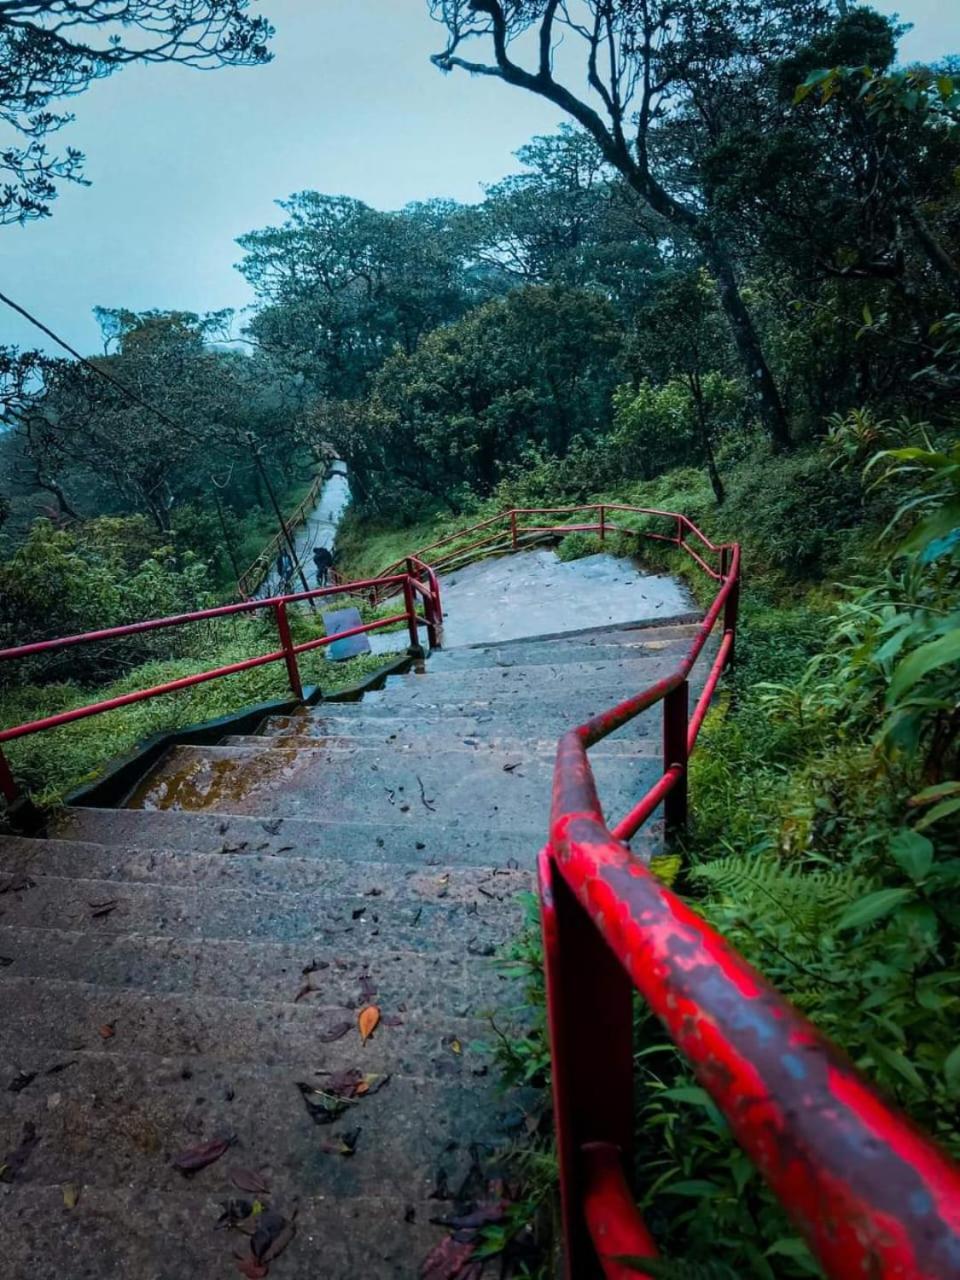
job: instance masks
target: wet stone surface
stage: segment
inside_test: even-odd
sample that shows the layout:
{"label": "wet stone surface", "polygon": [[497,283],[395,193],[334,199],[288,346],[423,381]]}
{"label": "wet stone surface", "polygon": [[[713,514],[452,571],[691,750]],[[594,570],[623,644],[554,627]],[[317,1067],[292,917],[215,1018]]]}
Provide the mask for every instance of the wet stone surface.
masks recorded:
{"label": "wet stone surface", "polygon": [[[450,648],[360,703],[320,705],[218,746],[175,748],[120,810],[74,809],[59,815],[45,840],[0,839],[0,1027],[0,1216],[7,1274],[37,1280],[107,1276],[155,1280],[270,1274],[277,1280],[412,1280],[448,1232],[430,1220],[491,1201],[499,1150],[537,1126],[541,1095],[499,1092],[491,1056],[490,1010],[506,1033],[521,1037],[536,1018],[520,985],[496,964],[498,948],[517,935],[547,821],[555,737],[580,715],[612,705],[664,673],[689,643],[690,627],[602,631],[565,640],[510,643],[503,630],[514,612],[518,628],[571,629],[688,610],[691,603],[670,580],[640,580],[630,564],[601,557],[561,566],[550,553],[534,552],[458,574],[448,583],[449,641],[491,641],[483,648]],[[659,768],[659,722],[639,720],[596,751],[594,763],[602,802],[613,819],[637,799]],[[270,1224],[285,1245],[264,1267],[251,1262],[253,1221]],[[256,1198],[261,1210],[231,1227],[229,1220]],[[658,847],[655,824],[643,836],[648,852]]]}

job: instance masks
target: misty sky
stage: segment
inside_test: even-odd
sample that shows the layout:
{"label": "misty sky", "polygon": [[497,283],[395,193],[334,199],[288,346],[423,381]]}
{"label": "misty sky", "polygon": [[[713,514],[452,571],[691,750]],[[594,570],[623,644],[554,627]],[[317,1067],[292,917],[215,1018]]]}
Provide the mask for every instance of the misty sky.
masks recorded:
{"label": "misty sky", "polygon": [[[561,119],[555,107],[496,81],[438,73],[428,59],[442,44],[442,30],[428,19],[426,0],[261,0],[252,7],[270,17],[277,29],[273,62],[265,67],[200,73],[177,67],[133,67],[97,84],[71,104],[77,121],[52,140],[84,150],[91,187],[63,188],[50,220],[0,229],[0,288],[86,353],[101,349],[92,306],[201,310],[248,306],[252,294],[233,266],[240,254],[234,238],[283,216],[272,202],[302,188],[355,196],[383,209],[438,195],[469,202],[481,196],[480,186],[516,169],[512,154],[531,134],[551,131]],[[960,0],[875,0],[875,6],[916,24],[901,46],[903,60],[931,60],[960,49]],[[11,311],[0,307],[0,341],[57,350]]]}

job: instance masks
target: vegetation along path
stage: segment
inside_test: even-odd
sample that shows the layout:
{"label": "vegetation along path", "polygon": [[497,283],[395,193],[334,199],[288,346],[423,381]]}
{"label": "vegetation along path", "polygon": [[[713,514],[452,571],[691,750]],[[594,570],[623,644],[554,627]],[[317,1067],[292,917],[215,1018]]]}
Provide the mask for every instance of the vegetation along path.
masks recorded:
{"label": "vegetation along path", "polygon": [[[258,735],[226,738],[217,747],[175,747],[120,809],[67,808],[47,840],[7,838],[0,846],[3,1063],[5,1090],[0,1145],[18,1175],[3,1191],[8,1259],[15,1274],[37,1278],[104,1274],[159,1278],[227,1274],[263,1275],[269,1266],[290,1277],[413,1277],[433,1251],[452,1247],[441,1220],[490,1195],[491,1157],[525,1127],[525,1097],[500,1095],[484,1044],[492,1036],[486,1013],[512,996],[491,956],[519,927],[518,892],[532,886],[535,855],[543,840],[557,733],[670,670],[689,643],[690,624],[585,631],[568,637],[445,650],[365,699],[267,721]],[[654,721],[640,722],[594,753],[598,781],[609,804],[625,811],[660,771]],[[260,1237],[214,1230],[260,1201]]]}

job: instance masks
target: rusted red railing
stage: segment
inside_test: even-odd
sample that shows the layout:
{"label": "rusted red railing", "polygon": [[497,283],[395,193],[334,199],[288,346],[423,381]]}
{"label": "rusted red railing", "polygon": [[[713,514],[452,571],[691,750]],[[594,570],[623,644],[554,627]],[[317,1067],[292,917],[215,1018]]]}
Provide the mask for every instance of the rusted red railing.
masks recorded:
{"label": "rusted red railing", "polygon": [[[416,551],[413,558],[430,566],[435,572],[450,571],[488,556],[505,554],[574,533],[594,534],[604,543],[608,535],[621,534],[669,544],[682,549],[711,577],[718,580],[720,572],[709,565],[702,554],[713,550],[712,544],[690,520],[683,514],[617,503],[593,503],[573,506],[542,508],[510,508],[460,531],[446,536]],[[382,582],[371,594],[374,599],[385,599],[399,589],[386,581],[404,570],[407,557],[383,569],[379,577]],[[665,522],[672,527],[669,532],[647,526],[639,530],[610,518],[611,513],[632,515]],[[567,523],[522,523],[525,517],[569,516],[594,516],[592,520]],[[482,537],[462,542],[478,532]],[[700,550],[689,542],[692,537]]]}
{"label": "rusted red railing", "polygon": [[[658,1256],[631,1191],[634,1138],[632,1003],[635,989],[646,1000],[798,1227],[828,1276],[841,1280],[936,1280],[960,1275],[960,1168],[872,1088],[850,1062],[703,920],[658,880],[624,843],[662,803],[667,831],[686,823],[688,762],[722,672],[733,661],[740,585],[740,548],[714,545],[679,515],[672,541],[685,549],[720,587],[684,659],[666,678],[565,734],[558,745],[548,843],[539,857],[539,872],[556,1125],[562,1198],[566,1275],[572,1280],[627,1280],[624,1258]],[[657,703],[663,704],[663,770],[660,778],[634,809],[611,828],[605,822],[588,757],[588,749]],[[688,677],[718,623],[722,635],[692,716],[688,704]],[[700,550],[685,545],[687,533],[694,533]]]}
{"label": "rusted red railing", "polygon": [[442,641],[442,604],[438,579],[430,567],[411,557],[404,572],[393,576],[390,584],[404,595],[403,611],[341,632],[294,644],[286,611],[291,604],[340,595],[361,595],[375,585],[374,579],[352,582],[309,591],[232,604],[111,628],[52,639],[0,650],[0,662],[29,658],[83,644],[108,641],[222,617],[265,610],[272,610],[280,644],[278,649],[237,662],[0,730],[0,792],[9,804],[18,798],[19,790],[1,744],[46,731],[86,718],[267,664],[284,661],[291,690],[297,700],[304,698],[297,656],[350,637],[406,622],[411,648],[420,649],[419,626],[425,626],[430,647],[439,647]]}

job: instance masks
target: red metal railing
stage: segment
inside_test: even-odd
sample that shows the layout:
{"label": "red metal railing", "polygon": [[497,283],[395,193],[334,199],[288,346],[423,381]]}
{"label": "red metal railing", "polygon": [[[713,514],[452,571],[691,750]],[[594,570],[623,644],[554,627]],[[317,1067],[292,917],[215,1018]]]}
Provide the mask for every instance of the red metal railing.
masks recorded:
{"label": "red metal railing", "polygon": [[298,701],[304,697],[297,656],[350,637],[406,622],[412,648],[419,648],[419,625],[426,626],[430,647],[439,647],[442,640],[442,604],[437,576],[431,568],[411,556],[404,572],[393,576],[389,584],[404,595],[403,611],[338,633],[294,644],[287,614],[288,605],[324,597],[361,594],[375,584],[373,580],[346,583],[315,590],[228,605],[9,648],[0,650],[0,662],[28,658],[78,645],[112,640],[221,617],[267,610],[272,610],[281,646],[276,650],[226,665],[0,730],[0,792],[9,804],[18,798],[19,790],[1,744],[129,705],[275,662],[285,662],[291,690]]}
{"label": "red metal railing", "polygon": [[[633,991],[646,999],[806,1239],[827,1275],[838,1280],[943,1280],[960,1276],[960,1168],[872,1088],[850,1062],[703,920],[651,874],[625,843],[662,803],[667,831],[686,823],[688,762],[721,675],[734,657],[740,584],[740,548],[714,545],[684,515],[643,510],[642,514],[675,522],[671,533],[647,529],[638,535],[671,543],[686,552],[719,588],[683,661],[666,678],[565,734],[558,745],[548,843],[539,857],[539,872],[556,1125],[563,1213],[565,1271],[569,1280],[625,1280],[637,1274],[622,1259],[657,1256],[656,1245],[638,1210],[630,1185],[633,1159]],[[604,819],[588,757],[589,748],[657,703],[663,704],[663,772],[633,810],[610,828]],[[597,504],[588,507],[508,511],[421,550],[437,569],[573,532],[629,531],[609,522],[609,512],[639,512],[623,505]],[[696,707],[689,713],[689,675],[718,623],[721,636]],[[524,525],[523,518],[595,512],[595,523]]]}

